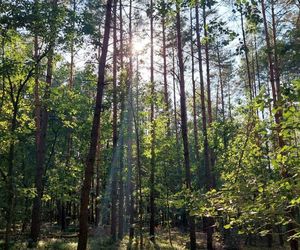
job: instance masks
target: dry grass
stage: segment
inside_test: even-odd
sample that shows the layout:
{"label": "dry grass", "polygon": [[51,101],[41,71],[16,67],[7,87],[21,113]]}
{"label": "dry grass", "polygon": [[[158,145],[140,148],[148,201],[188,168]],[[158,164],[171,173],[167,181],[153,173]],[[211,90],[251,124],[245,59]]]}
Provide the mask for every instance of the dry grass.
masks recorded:
{"label": "dry grass", "polygon": [[[188,233],[181,232],[176,229],[172,229],[171,234],[171,242],[167,230],[161,230],[157,231],[156,241],[154,245],[149,239],[148,234],[143,234],[143,249],[148,250],[180,250],[189,249],[188,245],[189,239]],[[129,249],[135,250],[139,250],[139,237],[133,239],[130,245],[129,241],[129,237],[125,236],[120,242],[113,242],[110,237],[108,231],[104,228],[98,228],[96,229],[91,229],[88,244],[88,250],[125,250]],[[76,233],[70,232],[62,234],[57,231],[49,230],[48,232],[44,232],[44,236],[39,242],[35,250],[77,250],[77,240]],[[22,237],[15,238],[11,248],[13,250],[26,250],[27,246],[26,235]],[[270,248],[265,247],[266,243],[261,237],[257,244],[259,246],[248,246],[242,245],[238,248],[241,250],[269,250]],[[198,249],[206,249],[206,235],[202,233],[197,233],[197,241]],[[274,247],[271,249],[282,250],[289,249],[287,243],[284,248],[279,246],[278,242],[274,242]],[[219,250],[223,249],[221,243],[216,243],[216,249]],[[0,239],[0,250],[3,243]],[[240,243],[244,243],[243,239]]]}

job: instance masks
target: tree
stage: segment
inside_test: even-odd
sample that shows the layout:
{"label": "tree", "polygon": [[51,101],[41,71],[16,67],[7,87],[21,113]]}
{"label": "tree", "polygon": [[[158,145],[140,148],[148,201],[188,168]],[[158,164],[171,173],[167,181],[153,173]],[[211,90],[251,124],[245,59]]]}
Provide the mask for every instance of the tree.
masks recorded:
{"label": "tree", "polygon": [[[180,99],[181,121],[181,129],[184,151],[184,159],[185,173],[186,177],[185,178],[185,182],[187,190],[192,190],[191,181],[190,164],[189,147],[188,142],[187,119],[186,99],[185,92],[184,64],[183,59],[181,35],[181,28],[180,7],[178,3],[176,6],[176,20],[177,42],[177,48],[179,67],[179,72],[180,76],[179,80],[180,86]],[[196,241],[195,228],[195,224],[193,216],[189,215],[188,217],[189,222],[190,238],[190,249],[196,249]]]}
{"label": "tree", "polygon": [[111,22],[111,16],[112,0],[108,0],[106,6],[105,28],[104,33],[103,40],[103,44],[101,56],[99,60],[98,73],[96,104],[94,112],[93,123],[91,134],[90,146],[88,155],[87,160],[84,178],[81,195],[80,217],[79,221],[80,225],[78,245],[77,249],[82,250],[86,249],[88,229],[88,221],[87,223],[88,213],[89,195],[93,173],[93,169],[95,161],[96,155],[96,150],[98,142],[99,132],[100,117],[102,105],[102,100],[105,81],[105,69],[106,61],[109,39],[110,28]]}
{"label": "tree", "polygon": [[[0,232],[0,249],[18,249],[24,246],[29,235],[29,246],[35,247],[41,231],[45,248],[56,248],[75,243],[79,229],[78,249],[93,248],[94,244],[103,249],[115,247],[118,240],[129,248],[173,247],[194,249],[204,247],[212,250],[217,244],[230,249],[249,246],[281,248],[286,244],[297,250],[299,241],[299,102],[299,3],[295,1],[165,1],[135,1],[109,0],[106,4],[98,0],[75,1],[13,1],[3,0],[0,5],[0,187]],[[205,243],[200,238],[196,243],[196,230],[203,230],[207,235]],[[110,28],[113,38],[110,44]],[[145,237],[146,230],[151,237]]]}
{"label": "tree", "polygon": [[150,7],[149,11],[150,19],[150,49],[151,47],[150,56],[150,72],[151,94],[151,109],[150,113],[151,131],[151,161],[150,166],[151,164],[150,177],[150,225],[149,230],[150,238],[152,242],[155,242],[155,119],[154,115],[155,109],[154,104],[155,106],[155,94],[154,71],[154,46],[153,42],[154,36],[154,20],[153,13],[154,11],[153,0],[150,0]]}

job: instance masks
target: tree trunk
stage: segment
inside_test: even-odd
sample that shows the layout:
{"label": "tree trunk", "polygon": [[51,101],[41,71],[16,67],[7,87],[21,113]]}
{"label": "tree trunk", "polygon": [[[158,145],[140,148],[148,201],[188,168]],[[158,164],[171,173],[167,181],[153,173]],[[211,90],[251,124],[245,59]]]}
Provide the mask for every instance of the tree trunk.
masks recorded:
{"label": "tree trunk", "polygon": [[175,129],[176,145],[177,150],[178,148],[179,143],[178,132],[178,127],[177,110],[176,92],[176,79],[175,74],[176,70],[175,65],[175,52],[173,48],[172,58],[172,62],[173,78],[173,97],[174,115],[174,125]]}
{"label": "tree trunk", "polygon": [[132,94],[133,78],[133,64],[132,41],[132,0],[130,0],[129,13],[129,42],[130,46],[129,55],[129,78],[127,87],[128,91],[127,90],[128,96],[128,122],[127,133],[128,137],[127,158],[128,165],[127,186],[127,192],[128,198],[127,209],[128,213],[127,214],[129,218],[129,244],[130,248],[134,235],[134,199],[133,192],[134,188],[133,183],[133,175],[132,152],[132,144],[133,130],[132,126],[133,118],[133,98]]}
{"label": "tree trunk", "polygon": [[[15,102],[12,97],[13,107],[13,114],[11,122],[11,132],[12,138],[10,143],[8,159],[8,169],[6,177],[7,193],[7,202],[8,206],[6,212],[6,224],[4,249],[9,250],[10,236],[11,226],[13,219],[13,210],[15,197],[14,178],[14,169],[15,147],[15,142],[14,138],[15,134],[15,131],[17,127],[17,114],[19,109],[19,105],[17,99]],[[11,93],[11,96],[13,96],[13,93]]]}
{"label": "tree trunk", "polygon": [[127,195],[128,197],[126,206],[127,212],[127,216],[129,220],[128,222],[129,224],[129,245],[131,246],[134,234],[133,222],[134,214],[134,209],[133,204],[134,206],[133,200],[134,202],[133,192],[134,188],[133,187],[133,174],[132,153],[132,138],[133,134],[132,125],[132,92],[131,88],[132,84],[131,79],[129,84],[128,109],[128,117],[127,138],[127,163],[128,167],[127,180]]}
{"label": "tree trunk", "polygon": [[[198,135],[198,124],[197,115],[196,96],[196,90],[195,71],[195,65],[194,50],[193,31],[193,24],[192,11],[192,7],[190,10],[190,19],[191,31],[190,29],[191,35],[191,47],[192,71],[192,78],[193,104],[193,115],[194,143],[194,147],[196,159],[196,163],[198,166],[198,170],[200,174],[200,156],[199,152]],[[200,178],[199,180],[199,186],[200,184]]]}
{"label": "tree trunk", "polygon": [[[265,7],[265,3],[264,0],[261,0],[261,6],[262,10],[264,27],[265,37],[267,49],[267,55],[269,67],[269,75],[270,79],[272,96],[273,100],[273,104],[274,108],[277,108],[277,95],[275,83],[274,68],[274,66],[272,56],[272,51],[269,34]],[[278,110],[275,114],[275,121],[277,125],[278,143],[280,147],[284,145],[283,139],[280,135],[280,122]]]}
{"label": "tree trunk", "polygon": [[[197,41],[199,66],[200,82],[201,95],[200,96],[201,102],[202,124],[202,128],[204,140],[203,142],[204,144],[204,158],[205,178],[205,182],[206,190],[209,191],[213,186],[213,179],[211,171],[211,162],[209,156],[209,149],[207,133],[207,127],[206,110],[205,97],[204,82],[203,75],[202,60],[202,56],[200,38],[200,34],[199,15],[198,2],[195,9],[196,15],[196,29]],[[208,250],[213,248],[212,241],[212,236],[213,232],[210,224],[210,218],[205,217],[203,222],[204,226],[204,230],[207,234],[207,246]]]}
{"label": "tree trunk", "polygon": [[123,137],[124,135],[122,130],[120,136],[120,160],[119,165],[120,163],[119,172],[119,196],[118,194],[119,201],[118,220],[118,238],[121,239],[123,238],[124,232],[124,194],[123,181],[123,177],[124,171],[123,173],[124,165],[123,161],[124,155],[124,142]]}
{"label": "tree trunk", "polygon": [[200,31],[199,18],[199,14],[198,5],[197,5],[195,10],[196,16],[196,33],[197,37],[198,57],[199,68],[200,84],[200,88],[201,92],[200,96],[201,102],[202,128],[204,140],[204,163],[206,179],[206,186],[208,190],[212,188],[212,181],[211,168],[209,158],[209,151],[207,133],[207,126],[206,109],[205,98],[204,81],[203,77],[202,56],[202,46],[200,42]]}
{"label": "tree trunk", "polygon": [[248,84],[248,88],[250,100],[252,100],[252,95],[253,97],[252,90],[251,75],[250,71],[249,54],[248,48],[246,40],[246,35],[244,25],[243,8],[241,3],[239,7],[240,14],[241,26],[242,30],[242,34],[244,46],[245,57],[246,61],[247,77]]}
{"label": "tree trunk", "polygon": [[203,24],[204,28],[205,44],[204,48],[205,50],[205,57],[206,69],[207,87],[207,108],[208,120],[208,124],[211,125],[213,119],[212,116],[212,108],[211,95],[211,91],[210,70],[209,51],[209,39],[207,30],[206,17],[206,4],[203,4]]}
{"label": "tree trunk", "polygon": [[[37,75],[35,79],[35,104],[37,105],[36,110],[36,123],[37,127],[36,134],[36,167],[35,180],[36,196],[33,202],[32,213],[30,238],[29,247],[32,247],[38,241],[39,233],[40,235],[42,196],[43,196],[45,167],[46,145],[46,138],[48,123],[48,119],[47,102],[50,96],[50,88],[52,83],[54,50],[56,34],[56,28],[51,26],[52,37],[50,38],[49,47],[47,66],[46,79],[46,85],[44,97],[44,103],[40,103],[39,83],[38,82]],[[57,0],[54,0],[52,3],[51,10],[54,14],[53,18],[56,18],[58,5]],[[37,67],[36,70],[38,74],[38,65],[40,58],[37,57],[35,52],[36,59],[35,57]],[[35,48],[38,44],[36,39],[35,44]]]}
{"label": "tree trunk", "polygon": [[138,84],[139,80],[138,78],[139,74],[138,63],[138,57],[137,60],[137,70],[136,91],[136,114],[134,117],[135,132],[136,138],[136,144],[137,164],[137,190],[139,198],[138,210],[139,220],[139,239],[140,237],[139,243],[140,249],[143,249],[143,208],[142,203],[143,205],[142,192],[142,173],[141,158],[141,154],[140,149],[141,151],[140,142],[140,136],[139,123],[140,125],[139,116],[139,88]]}
{"label": "tree trunk", "polygon": [[[54,43],[53,43],[49,52],[48,57],[47,67],[46,82],[46,88],[44,97],[45,103],[40,103],[40,111],[36,111],[36,115],[38,115],[36,118],[37,127],[36,136],[36,162],[35,185],[37,195],[34,200],[32,210],[32,214],[30,239],[31,239],[33,244],[37,243],[40,232],[41,220],[41,209],[44,184],[45,161],[46,151],[46,138],[48,123],[48,113],[46,103],[49,98],[50,92],[50,88],[52,81],[53,61],[54,49]],[[37,95],[36,98],[40,98]],[[36,94],[39,95],[39,93]]]}
{"label": "tree trunk", "polygon": [[[70,61],[69,82],[69,90],[71,91],[73,90],[74,82],[74,53],[75,55],[74,46],[75,42],[74,35],[75,24],[75,20],[73,18],[71,26],[72,31],[70,45]],[[66,143],[67,143],[66,156],[66,172],[70,171],[69,167],[70,167],[71,154],[72,144],[72,130],[69,128],[67,128]],[[61,231],[65,231],[67,225],[66,222],[66,214],[63,214],[65,215],[61,217],[63,218],[61,225]],[[74,14],[76,11],[76,1],[74,0],[70,3]],[[65,208],[63,199],[62,201],[62,209],[64,209]],[[69,117],[68,117],[72,122],[72,118],[70,115]]]}
{"label": "tree trunk", "polygon": [[[225,110],[224,93],[224,86],[222,74],[221,60],[220,58],[219,43],[217,46],[217,58],[218,62],[219,80],[220,84],[221,102],[221,106],[222,120],[224,126],[225,124]],[[223,127],[223,139],[224,147],[226,150],[227,146],[227,142],[225,130]]]}
{"label": "tree trunk", "polygon": [[[114,0],[113,9],[113,125],[112,123],[113,129],[113,158],[117,158],[117,143],[118,139],[117,133],[118,135],[117,126],[117,0]],[[117,159],[113,159],[111,168],[112,178],[111,201],[111,235],[113,240],[115,241],[117,237],[117,170],[116,172],[117,166],[114,164],[117,164]]]}
{"label": "tree trunk", "polygon": [[[95,226],[98,226],[100,222],[100,203],[99,205],[100,197],[100,164],[101,160],[100,159],[101,151],[101,147],[100,143],[98,143],[96,151],[96,185],[95,189],[96,196],[95,213]],[[100,141],[100,138],[99,139]],[[75,212],[75,209],[74,210]]]}
{"label": "tree trunk", "polygon": [[[177,42],[177,48],[180,76],[180,93],[181,115],[181,129],[183,142],[184,154],[184,162],[186,178],[186,185],[187,189],[192,190],[191,183],[190,163],[189,150],[188,139],[187,116],[186,99],[185,90],[184,67],[182,47],[181,34],[181,26],[180,7],[177,2],[176,9],[176,20]],[[189,222],[190,240],[190,249],[196,249],[196,245],[195,224],[194,217],[189,215],[188,218]]]}
{"label": "tree trunk", "polygon": [[[282,128],[281,129],[282,111],[280,106],[281,98],[280,82],[278,68],[278,62],[276,44],[276,32],[274,10],[274,6],[272,6],[272,15],[273,35],[275,50],[274,63],[272,56],[272,49],[269,36],[268,29],[267,19],[266,14],[265,1],[261,0],[261,5],[263,17],[264,28],[267,48],[267,52],[269,67],[269,72],[270,78],[274,109],[276,109],[275,115],[276,131],[277,129],[278,147],[281,148],[285,147],[285,142],[281,134]],[[291,236],[296,233],[295,226],[292,222],[287,225],[288,235]],[[299,248],[297,239],[292,239],[294,240],[290,240],[290,247],[292,250],[296,250]],[[283,166],[281,170],[281,176],[284,178],[288,178],[289,176],[288,170]],[[287,207],[287,213],[290,217],[295,218],[295,211],[291,210]],[[272,0],[272,4],[274,4]]]}
{"label": "tree trunk", "polygon": [[[281,97],[280,77],[279,63],[278,59],[277,40],[276,22],[275,17],[276,19],[275,11],[274,0],[271,0],[271,6],[272,24],[273,41],[274,51],[274,74],[276,86],[277,102],[278,100],[279,105],[281,105],[282,98]],[[280,110],[279,112],[281,112]]]}
{"label": "tree trunk", "polygon": [[154,9],[153,4],[153,0],[151,0],[150,3],[150,38],[150,46],[151,50],[150,55],[150,71],[151,93],[151,112],[150,116],[151,128],[151,158],[150,167],[151,165],[150,174],[150,226],[149,230],[150,240],[155,243],[155,128],[154,111],[155,97],[154,99],[155,94],[154,77],[154,47],[153,43],[154,33],[154,29],[153,24],[154,20],[153,13]]}
{"label": "tree trunk", "polygon": [[106,60],[108,48],[110,28],[111,20],[111,16],[112,0],[107,0],[106,10],[105,27],[101,57],[100,58],[98,70],[97,92],[96,99],[96,105],[94,111],[93,123],[92,128],[91,134],[90,145],[86,165],[83,184],[81,194],[80,216],[79,219],[79,229],[78,250],[85,250],[87,245],[88,227],[88,213],[89,195],[91,187],[91,183],[93,175],[93,171],[96,155],[96,151],[99,138],[100,115],[101,113],[103,93],[105,82],[105,70]]}
{"label": "tree trunk", "polygon": [[66,212],[65,201],[64,203],[62,199],[61,204],[61,231],[65,231],[66,227]]}
{"label": "tree trunk", "polygon": [[[123,238],[124,230],[124,196],[123,177],[124,171],[123,173],[124,165],[124,133],[123,126],[125,107],[125,97],[123,93],[128,94],[123,91],[122,90],[121,103],[121,116],[120,120],[121,124],[120,145],[120,149],[119,176],[119,196],[118,194],[119,201],[118,222],[118,238],[121,239]],[[120,73],[121,71],[120,78],[120,86],[122,86],[123,82],[123,28],[123,18],[122,9],[123,7],[122,0],[120,0],[119,3],[119,8],[120,30],[120,50],[119,54],[120,58]]]}
{"label": "tree trunk", "polygon": [[[165,7],[166,6],[164,6],[162,20],[162,28],[163,42],[162,47],[163,65],[163,71],[164,93],[164,97],[165,111],[167,118],[167,133],[169,136],[170,132],[170,125],[169,106],[169,95],[168,91],[167,72],[167,64],[166,45],[166,39],[165,14]],[[165,3],[163,3],[164,5],[165,5]]]}

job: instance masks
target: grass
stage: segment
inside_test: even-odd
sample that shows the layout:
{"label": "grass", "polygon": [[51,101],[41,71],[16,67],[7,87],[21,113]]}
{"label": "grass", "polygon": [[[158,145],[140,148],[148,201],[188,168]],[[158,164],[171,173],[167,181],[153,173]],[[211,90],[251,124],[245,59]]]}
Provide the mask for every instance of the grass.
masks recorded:
{"label": "grass", "polygon": [[[156,244],[153,244],[148,238],[147,234],[143,235],[144,249],[149,250],[154,250],[158,249],[165,250],[175,250],[188,249],[185,246],[188,239],[187,235],[180,233],[176,231],[172,231],[172,246],[171,246],[166,232],[161,232],[156,238]],[[38,250],[77,250],[77,237],[67,238],[61,237],[58,233],[48,232],[48,238],[46,232],[44,232],[44,236],[39,242],[35,249]],[[102,233],[102,231],[97,231],[89,238],[88,245],[88,250],[124,250],[128,249],[129,243],[129,237],[125,236],[122,240],[123,241],[113,242],[109,236]],[[11,250],[27,250],[27,241],[25,235],[21,238],[15,239],[11,246]],[[131,244],[131,249],[138,249],[139,243],[139,239],[134,238]],[[1,248],[1,242],[3,245],[4,242],[0,240],[0,250]],[[69,235],[65,231],[63,235]]]}
{"label": "grass", "polygon": [[[172,228],[171,236],[172,240],[172,244],[171,246],[167,231],[161,230],[157,233],[155,244],[150,241],[147,234],[143,235],[144,250],[180,250],[189,249],[187,244],[189,240],[188,234]],[[78,239],[74,233],[74,229],[62,234],[58,232],[44,232],[43,237],[39,242],[35,250],[77,250],[77,241]],[[130,245],[128,236],[126,236],[120,241],[114,243],[107,233],[100,229],[93,229],[89,238],[88,245],[88,250],[127,250]],[[21,237],[15,238],[11,245],[11,250],[27,250],[27,246],[26,235]],[[257,243],[257,246],[241,246],[239,250],[266,250],[271,248],[265,247],[265,240],[261,238]],[[205,234],[201,233],[197,233],[197,244],[200,249],[205,249],[206,239]],[[139,238],[134,238],[131,243],[131,250],[139,250]],[[271,249],[282,250],[289,249],[286,243],[284,247],[279,247],[278,243],[274,241],[274,247]],[[1,250],[4,242],[0,238],[0,248]],[[216,249],[222,249],[221,247]]]}

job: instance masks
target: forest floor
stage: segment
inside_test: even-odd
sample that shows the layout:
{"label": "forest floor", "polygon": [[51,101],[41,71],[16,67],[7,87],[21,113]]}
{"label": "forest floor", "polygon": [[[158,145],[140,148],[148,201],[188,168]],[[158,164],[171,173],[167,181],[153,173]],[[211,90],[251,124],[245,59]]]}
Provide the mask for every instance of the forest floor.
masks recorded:
{"label": "forest floor", "polygon": [[[59,228],[51,227],[53,228],[45,227],[42,233],[42,237],[38,244],[36,250],[77,250],[77,235],[71,227],[67,232],[60,233]],[[151,243],[146,235],[144,235],[144,250],[180,250],[189,249],[187,244],[189,237],[187,233],[180,232],[178,229],[171,229],[172,246],[170,242],[167,230],[161,230],[157,232],[156,240],[156,244]],[[113,242],[107,233],[107,229],[98,228],[96,229],[91,229],[88,244],[88,250],[124,250],[129,249],[129,240],[128,236],[124,237],[122,241]],[[13,238],[12,250],[27,250],[27,243],[24,235],[20,235]],[[264,240],[258,241],[256,246],[247,246],[243,244],[237,249],[244,250],[271,250],[267,248]],[[197,233],[197,241],[198,249],[206,249],[205,245],[206,241],[205,233]],[[131,244],[131,250],[139,250],[138,246],[139,244],[138,239],[134,238]],[[272,249],[281,250],[289,249],[287,243],[285,247],[280,247],[276,242]],[[215,246],[216,250],[220,250],[223,249],[222,244],[215,242]],[[0,250],[3,242],[0,238]]]}

